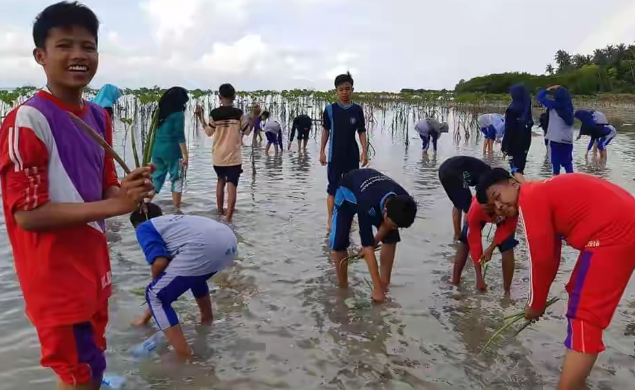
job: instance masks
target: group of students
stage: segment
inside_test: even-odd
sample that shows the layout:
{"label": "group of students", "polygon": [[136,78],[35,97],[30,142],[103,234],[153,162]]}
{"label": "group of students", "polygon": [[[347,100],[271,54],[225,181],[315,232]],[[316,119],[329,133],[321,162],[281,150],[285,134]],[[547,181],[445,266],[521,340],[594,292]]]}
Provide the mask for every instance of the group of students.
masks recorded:
{"label": "group of students", "polygon": [[[549,151],[553,175],[557,175],[563,170],[568,173],[573,173],[574,118],[580,119],[581,125],[577,140],[584,136],[590,136],[586,157],[592,149],[595,156],[599,150],[601,160],[607,158],[606,148],[617,135],[617,131],[609,122],[606,115],[599,111],[582,109],[575,111],[571,97],[567,89],[557,84],[546,89],[540,90],[535,99],[545,108],[545,112],[540,116],[539,125],[544,131],[545,145]],[[534,122],[532,112],[532,101],[528,88],[521,83],[511,87],[510,92],[512,100],[504,115],[496,114],[485,114],[478,117],[478,122],[485,139],[483,152],[492,154],[495,140],[502,140],[501,149],[504,155],[510,157],[510,169],[514,172],[524,172],[530,147]]]}
{"label": "group of students", "polygon": [[[526,320],[536,321],[544,314],[550,288],[557,274],[561,259],[561,248],[564,243],[580,252],[566,289],[569,295],[567,318],[566,354],[558,390],[575,390],[582,388],[598,356],[605,348],[602,339],[603,332],[608,326],[635,268],[635,198],[624,189],[603,179],[585,174],[574,173],[539,181],[528,181],[518,172],[511,174],[503,168],[491,168],[481,160],[472,157],[458,156],[444,161],[439,170],[439,178],[454,207],[452,216],[455,236],[460,242],[455,259],[452,284],[459,285],[468,254],[471,253],[475,268],[477,290],[485,291],[487,287],[483,279],[481,268],[497,246],[502,254],[504,295],[509,296],[514,270],[514,248],[518,243],[515,238],[517,223],[521,222],[529,252],[530,270],[530,291],[525,313]],[[483,252],[481,232],[488,222],[496,225],[495,236],[490,246]],[[601,209],[593,206],[601,201],[607,206]],[[466,216],[463,230],[461,226],[462,214]],[[476,187],[476,194],[473,198],[470,187]]]}
{"label": "group of students", "polygon": [[[230,264],[238,249],[236,236],[228,226],[207,218],[184,215],[166,215],[151,201],[169,174],[176,208],[181,202],[179,182],[189,161],[184,132],[187,91],[179,87],[169,89],[159,101],[158,126],[152,164],[135,169],[119,182],[112,157],[85,132],[85,124],[112,146],[112,106],[122,93],[114,86],[105,86],[91,103],[83,100],[81,95],[96,73],[98,21],[92,10],[78,3],[62,2],[48,7],[37,16],[33,30],[35,59],[45,70],[48,86],[9,114],[0,127],[0,179],[6,226],[29,319],[35,327],[41,344],[42,366],[52,368],[59,377],[58,389],[99,389],[105,368],[106,330],[112,278],[104,219],[128,214],[153,277],[145,292],[148,309],[132,323],[140,326],[154,319],[180,357],[187,358],[192,354],[171,303],[190,290],[199,307],[203,324],[214,320],[207,279]],[[477,271],[477,289],[486,290],[479,268],[498,246],[503,254],[504,293],[509,294],[514,268],[515,231],[519,219],[523,222],[530,251],[532,289],[525,316],[532,321],[543,315],[549,289],[558,269],[562,239],[581,252],[569,285],[567,352],[559,390],[574,390],[581,386],[603,348],[602,331],[607,327],[635,266],[635,199],[621,188],[603,180],[578,173],[540,182],[526,182],[522,175],[524,137],[514,131],[530,129],[531,109],[526,90],[513,88],[514,101],[507,112],[503,151],[512,156],[513,178],[505,169],[493,169],[478,159],[460,156],[447,160],[439,169],[439,179],[453,203],[454,237],[461,240],[452,280],[458,285],[470,251]],[[353,219],[357,216],[363,256],[373,281],[372,300],[384,302],[389,287],[400,229],[412,226],[419,210],[413,197],[395,181],[374,169],[359,169],[368,165],[366,132],[363,108],[352,102],[353,80],[349,73],[335,78],[338,101],[325,107],[319,160],[328,170],[327,200],[329,243],[339,285],[346,289],[349,240]],[[249,117],[233,105],[236,90],[226,83],[219,90],[221,106],[211,111],[207,121],[201,108],[195,112],[207,135],[214,138],[212,158],[217,177],[217,207],[230,223],[234,214],[237,184],[242,171],[241,140],[270,117],[255,107]],[[552,153],[562,153],[560,130],[569,120],[569,108],[554,102],[549,114]],[[431,141],[435,150],[438,136],[447,130],[447,125],[428,119],[417,126],[425,147]],[[606,119],[593,112],[591,117],[579,116],[587,126],[585,132],[602,141],[601,150],[609,143],[599,128]],[[293,125],[305,147],[310,129],[310,117],[297,117]],[[483,251],[481,232],[487,222],[498,225],[493,243]],[[228,186],[228,206],[225,214],[224,192]],[[552,89],[556,101],[565,93]],[[475,199],[468,187],[477,186]],[[379,263],[374,254],[380,245]]]}

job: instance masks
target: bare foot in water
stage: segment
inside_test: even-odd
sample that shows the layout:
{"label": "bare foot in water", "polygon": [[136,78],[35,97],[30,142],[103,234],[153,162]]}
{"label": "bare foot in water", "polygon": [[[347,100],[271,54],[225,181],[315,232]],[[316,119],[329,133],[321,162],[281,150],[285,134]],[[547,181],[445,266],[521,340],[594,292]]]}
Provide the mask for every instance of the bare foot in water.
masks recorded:
{"label": "bare foot in water", "polygon": [[135,318],[131,323],[132,326],[136,327],[140,327],[148,324],[152,317],[150,310],[146,310],[143,315],[135,317]]}

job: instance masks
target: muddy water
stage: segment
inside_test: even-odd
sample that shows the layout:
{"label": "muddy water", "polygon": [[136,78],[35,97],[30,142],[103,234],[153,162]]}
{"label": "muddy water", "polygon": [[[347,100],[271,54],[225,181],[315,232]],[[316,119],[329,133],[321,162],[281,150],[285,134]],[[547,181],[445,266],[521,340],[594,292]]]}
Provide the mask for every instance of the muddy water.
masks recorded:
{"label": "muddy water", "polygon": [[[112,259],[114,290],[110,306],[108,372],[127,377],[129,389],[546,389],[555,388],[562,362],[565,333],[564,302],[555,304],[540,323],[513,339],[509,333],[482,356],[478,351],[501,324],[504,316],[523,308],[528,282],[527,254],[523,242],[517,252],[517,267],[510,301],[503,299],[499,255],[494,258],[488,277],[489,294],[475,294],[473,269],[466,269],[463,287],[454,290],[449,284],[453,256],[451,206],[438,182],[437,169],[446,158],[459,154],[479,156],[483,144],[475,136],[454,140],[451,133],[441,136],[438,157],[421,158],[420,143],[411,130],[408,147],[404,135],[392,135],[378,125],[369,132],[376,154],[370,165],[390,175],[412,193],[420,204],[420,217],[410,229],[403,231],[395,265],[392,289],[387,303],[376,307],[369,303],[368,273],[363,263],[351,264],[349,292],[338,291],[324,236],[326,171],[318,162],[318,142],[310,140],[308,153],[287,152],[280,158],[265,156],[262,149],[246,148],[234,229],[240,241],[240,256],[233,267],[215,278],[214,306],[217,323],[211,328],[198,326],[195,301],[189,295],[176,304],[186,335],[197,355],[195,363],[185,366],[175,364],[168,350],[147,361],[134,362],[126,350],[153,333],[153,329],[132,329],[127,323],[144,308],[138,291],[149,282],[149,270],[125,217],[108,222]],[[39,367],[39,345],[35,332],[23,314],[23,303],[14,270],[3,221],[0,239],[0,389],[54,389],[53,373]],[[631,389],[635,374],[634,344],[635,292],[631,283],[606,334],[607,353],[602,354],[589,382],[591,389]],[[189,137],[192,156],[184,202],[185,213],[217,218],[214,199],[215,177],[210,161],[211,141],[199,133]],[[575,169],[605,177],[635,193],[635,135],[623,131],[611,147],[607,166],[583,159],[584,140],[576,142]],[[546,177],[550,171],[541,137],[536,136],[532,145],[527,173],[532,178]],[[561,295],[577,255],[565,248],[564,261],[550,295]],[[158,202],[169,211],[169,194],[161,194]],[[499,152],[490,163],[503,167]]]}

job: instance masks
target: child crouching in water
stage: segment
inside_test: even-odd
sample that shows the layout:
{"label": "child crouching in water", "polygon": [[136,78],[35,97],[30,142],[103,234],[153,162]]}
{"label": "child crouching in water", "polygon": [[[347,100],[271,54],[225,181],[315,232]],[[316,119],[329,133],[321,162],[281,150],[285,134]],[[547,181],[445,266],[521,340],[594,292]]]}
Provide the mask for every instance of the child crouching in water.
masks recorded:
{"label": "child crouching in water", "polygon": [[141,326],[146,324],[153,318],[179,356],[185,358],[191,357],[192,353],[179,324],[178,317],[171,304],[190,289],[200,309],[202,323],[211,323],[213,319],[211,301],[207,280],[230,264],[237,251],[237,239],[230,228],[220,223],[204,217],[181,215],[163,215],[159,206],[149,203],[147,218],[145,214],[136,210],[129,219],[135,228],[138,241],[152,270],[152,281],[146,289],[146,298],[149,309],[133,322],[133,326]]}

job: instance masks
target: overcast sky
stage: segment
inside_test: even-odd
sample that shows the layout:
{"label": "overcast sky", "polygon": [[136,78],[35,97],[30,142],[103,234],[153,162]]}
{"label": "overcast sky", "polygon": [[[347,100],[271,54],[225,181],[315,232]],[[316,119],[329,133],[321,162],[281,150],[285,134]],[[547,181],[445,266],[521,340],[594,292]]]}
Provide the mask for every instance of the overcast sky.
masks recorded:
{"label": "overcast sky", "polygon": [[[635,1],[629,0],[277,0],[84,0],[100,18],[100,67],[92,87],[111,82],[121,87],[162,86],[180,85],[187,88],[216,89],[221,82],[231,82],[240,90],[311,88],[321,90],[330,89],[335,75],[349,69],[353,74],[357,91],[397,91],[402,88],[451,89],[460,80],[495,72],[516,71],[542,73],[558,48],[585,54],[611,43],[633,43],[635,39]],[[45,83],[44,73],[32,58],[31,28],[34,16],[53,1],[29,0],[0,0],[0,87],[13,87],[28,84],[40,86]]]}

